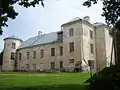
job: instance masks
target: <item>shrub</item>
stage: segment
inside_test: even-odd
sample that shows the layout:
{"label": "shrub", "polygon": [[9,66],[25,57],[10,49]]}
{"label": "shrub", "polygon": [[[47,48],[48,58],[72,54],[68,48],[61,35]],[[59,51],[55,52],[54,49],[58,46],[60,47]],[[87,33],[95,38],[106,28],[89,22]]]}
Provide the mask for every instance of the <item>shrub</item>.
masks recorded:
{"label": "shrub", "polygon": [[87,83],[88,85],[88,89],[91,90],[120,90],[120,65],[112,65],[114,66],[104,68],[103,70],[95,74],[84,83]]}

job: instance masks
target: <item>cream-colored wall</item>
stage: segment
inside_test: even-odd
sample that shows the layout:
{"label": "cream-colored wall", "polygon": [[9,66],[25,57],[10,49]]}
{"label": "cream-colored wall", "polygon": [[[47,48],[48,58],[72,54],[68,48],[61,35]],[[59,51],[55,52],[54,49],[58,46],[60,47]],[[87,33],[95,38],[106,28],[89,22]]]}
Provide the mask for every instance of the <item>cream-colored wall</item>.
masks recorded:
{"label": "cream-colored wall", "polygon": [[[95,39],[94,26],[91,26],[87,24],[83,23],[82,25],[83,31],[83,35],[82,39],[83,39],[82,47],[81,50],[82,48],[83,60],[84,58],[82,66],[84,70],[84,71],[88,71],[89,69],[88,64],[88,60],[93,60],[94,62],[94,68],[96,68],[96,62],[95,55],[96,57],[95,46]],[[90,48],[90,44],[93,44],[94,52],[95,53],[91,53]],[[90,30],[93,31],[93,39],[90,38]],[[87,64],[85,62],[86,60]],[[84,60],[85,60],[85,61],[84,62]]]}
{"label": "cream-colored wall", "polygon": [[106,67],[106,48],[105,45],[106,47],[105,42],[105,33],[103,25],[101,28],[101,26],[97,26],[95,32],[96,30],[96,59],[97,69],[98,71],[101,70]]}
{"label": "cream-colored wall", "polygon": [[[69,61],[69,59],[73,59],[76,61],[74,62],[81,61],[82,61],[82,69],[85,71],[89,71],[88,60],[93,60],[94,62],[94,68],[96,68],[96,63],[95,58],[96,54],[95,49],[95,41],[94,36],[95,38],[94,33],[94,26],[86,24],[87,23],[81,22],[77,22],[69,25],[67,25],[63,27],[63,32],[64,36],[63,34],[64,38],[63,36],[64,40],[63,38],[64,53],[65,51],[64,56],[64,60],[66,68],[67,67],[71,67],[71,65]],[[70,54],[69,49],[69,42],[74,42],[74,48],[75,48],[74,52],[71,52]],[[74,28],[74,36],[70,37],[69,34],[69,30],[70,28]],[[90,43],[92,43],[94,47],[94,54],[91,54],[90,51]],[[93,32],[93,39],[90,38],[89,30],[92,30]],[[72,66],[75,66],[75,63],[73,63]],[[87,65],[86,63],[87,61]]]}
{"label": "cream-colored wall", "polygon": [[[81,44],[80,38],[81,30],[81,25],[79,21],[78,23],[74,23],[70,25],[64,26],[63,29],[63,46],[64,50],[63,48],[64,56],[63,54],[64,59],[63,57],[64,64],[66,68],[69,67],[74,67],[74,64],[76,63],[70,64],[69,58],[70,59],[74,59],[74,62],[80,61],[81,59],[81,50],[80,52]],[[69,44],[70,42],[74,42],[74,52],[69,52]],[[74,28],[74,34],[71,38],[69,35],[69,30],[70,28]]]}
{"label": "cream-colored wall", "polygon": [[[94,62],[94,69],[101,70],[105,67],[106,67],[106,62],[110,62],[110,58],[109,58],[111,50],[111,43],[112,41],[109,35],[109,33],[104,26],[98,26],[96,27],[88,23],[83,22],[79,21],[80,22],[75,22],[71,24],[69,24],[62,26],[63,32],[63,41],[61,42],[57,42],[40,45],[29,47],[17,50],[17,69],[20,70],[27,70],[26,65],[27,64],[31,65],[30,66],[29,70],[33,70],[34,72],[33,65],[34,64],[36,64],[36,70],[49,70],[51,69],[50,64],[51,62],[55,62],[55,69],[60,69],[60,61],[63,61],[63,66],[64,68],[75,67],[75,63],[78,61],[82,61],[82,69],[85,71],[89,71],[88,60],[93,60]],[[7,44],[7,48],[4,49],[3,62],[3,69],[6,70],[13,70],[14,68],[14,61],[10,60],[10,56],[11,52],[16,52],[16,50],[19,46],[20,45],[20,41],[15,40],[11,39],[6,39],[5,42]],[[69,44],[70,42],[74,42],[74,52],[69,52]],[[69,30],[70,28],[74,28],[74,34],[71,38],[69,35]],[[44,57],[42,58],[40,58],[40,50],[43,49],[44,49]],[[93,45],[94,51],[93,55],[90,51],[90,46],[91,42]],[[12,42],[15,42],[17,47],[16,49],[11,49]],[[55,56],[51,56],[51,48],[55,48]],[[63,56],[60,56],[60,46],[63,46]],[[90,34],[89,30],[92,30],[93,32],[93,39],[90,38]],[[33,51],[36,51],[36,59],[33,59]],[[30,55],[29,60],[27,60],[27,52],[30,52]],[[19,58],[19,53],[22,53],[22,58],[20,61]],[[74,59],[74,63],[70,64],[70,59]]]}
{"label": "cream-colored wall", "polygon": [[[17,62],[18,60],[18,69],[21,70],[27,70],[26,65],[27,64],[31,65],[30,66],[29,70],[34,70],[33,68],[33,64],[36,64],[36,69],[38,70],[42,70],[40,69],[45,70],[49,70],[51,68],[50,65],[51,62],[55,62],[55,69],[60,69],[60,65],[59,64],[61,60],[62,62],[63,58],[64,57],[60,56],[60,46],[62,46],[62,43],[60,42],[54,42],[56,43],[52,43],[41,45],[39,45],[35,46],[22,49],[19,49],[17,52],[18,56],[20,52],[21,54],[22,52],[22,58],[20,61],[18,58]],[[40,50],[43,49],[44,49],[44,57],[42,58],[40,58]],[[51,48],[55,48],[55,56],[51,56]],[[36,59],[33,59],[33,51],[36,51]],[[30,55],[29,60],[27,60],[27,52],[30,52]]]}
{"label": "cream-colored wall", "polygon": [[[112,44],[112,38],[109,33],[109,29],[108,28],[104,28],[105,36],[105,40],[106,54],[106,66],[109,67],[110,65],[111,58]],[[113,61],[115,60],[114,57],[114,52],[113,50],[112,60],[112,64],[116,63]]]}
{"label": "cream-colored wall", "polygon": [[[20,40],[12,39],[5,39],[4,41],[5,47],[3,51],[4,51],[3,54],[3,61],[2,70],[7,71],[15,70],[14,69],[14,63],[15,61],[10,59],[11,55],[11,52],[16,53],[16,51],[19,47],[21,43],[21,41]],[[14,49],[10,48],[12,47],[12,43],[16,43],[16,48]]]}

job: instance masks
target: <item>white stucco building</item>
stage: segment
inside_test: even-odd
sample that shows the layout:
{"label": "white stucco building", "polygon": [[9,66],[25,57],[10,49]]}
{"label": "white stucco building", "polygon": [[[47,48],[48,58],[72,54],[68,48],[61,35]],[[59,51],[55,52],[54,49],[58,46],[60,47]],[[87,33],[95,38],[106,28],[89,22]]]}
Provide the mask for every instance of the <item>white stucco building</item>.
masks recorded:
{"label": "white stucco building", "polygon": [[83,71],[89,71],[88,61],[90,60],[91,64],[92,70],[96,71],[97,70],[101,70],[110,64],[111,49],[112,45],[112,39],[110,35],[109,34],[109,27],[102,23],[97,23],[91,24],[90,22],[90,18],[87,16],[82,19],[78,17],[62,25],[61,26],[61,30],[57,32],[47,33],[49,34],[43,34],[40,32],[38,32],[38,35],[34,37],[29,38],[28,40],[24,41],[14,36],[5,38],[4,41],[4,47],[3,62],[2,69],[5,71],[21,70],[30,71],[38,71],[57,70],[61,70],[63,69],[68,70],[72,70],[76,68]]}

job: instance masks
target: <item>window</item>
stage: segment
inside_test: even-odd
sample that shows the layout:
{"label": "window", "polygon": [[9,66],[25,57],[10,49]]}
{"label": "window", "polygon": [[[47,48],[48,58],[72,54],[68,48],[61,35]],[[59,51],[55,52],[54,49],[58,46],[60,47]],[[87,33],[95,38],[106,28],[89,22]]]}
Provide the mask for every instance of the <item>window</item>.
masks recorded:
{"label": "window", "polygon": [[60,61],[60,69],[63,69],[63,61]]}
{"label": "window", "polygon": [[36,64],[33,64],[33,69],[36,69]]}
{"label": "window", "polygon": [[36,59],[36,51],[33,51],[33,59]]}
{"label": "window", "polygon": [[74,34],[73,30],[75,29],[71,28],[69,30],[69,36],[73,36]]}
{"label": "window", "polygon": [[16,43],[12,43],[12,49],[15,49],[16,47]]}
{"label": "window", "polygon": [[11,52],[11,60],[14,60],[15,58],[15,53]]}
{"label": "window", "polygon": [[70,52],[74,52],[74,43],[72,42],[69,43]]}
{"label": "window", "polygon": [[90,30],[90,38],[93,39],[93,31]]}
{"label": "window", "polygon": [[23,53],[19,53],[19,60],[21,60],[22,54]]}
{"label": "window", "polygon": [[62,57],[63,53],[63,47],[61,45],[60,50],[60,54]]}
{"label": "window", "polygon": [[62,32],[58,32],[57,36],[58,34],[58,40],[61,40],[59,41],[63,40],[63,32],[61,31]]}
{"label": "window", "polygon": [[70,59],[70,63],[74,63],[74,59]]}
{"label": "window", "polygon": [[29,64],[26,64],[26,69],[29,69]]}
{"label": "window", "polygon": [[29,60],[30,53],[28,51],[27,54],[27,60]]}
{"label": "window", "polygon": [[40,57],[43,58],[44,56],[44,49],[41,49],[40,52]]}
{"label": "window", "polygon": [[55,62],[51,62],[51,69],[55,69]]}
{"label": "window", "polygon": [[51,48],[51,56],[55,56],[55,48]]}
{"label": "window", "polygon": [[93,44],[90,44],[90,52],[93,53],[94,52],[93,49]]}

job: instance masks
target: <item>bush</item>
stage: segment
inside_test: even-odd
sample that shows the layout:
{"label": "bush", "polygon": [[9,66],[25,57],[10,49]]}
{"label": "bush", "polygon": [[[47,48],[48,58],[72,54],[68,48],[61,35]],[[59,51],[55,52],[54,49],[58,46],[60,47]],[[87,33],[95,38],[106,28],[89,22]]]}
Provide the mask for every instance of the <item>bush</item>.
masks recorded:
{"label": "bush", "polygon": [[117,66],[113,65],[115,66],[107,67],[101,71],[96,74],[95,74],[84,83],[87,83],[88,85],[88,89],[91,90],[120,90],[120,65],[115,65]]}

